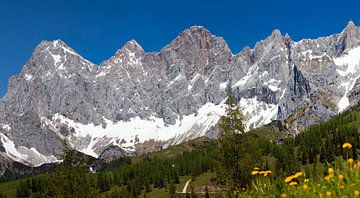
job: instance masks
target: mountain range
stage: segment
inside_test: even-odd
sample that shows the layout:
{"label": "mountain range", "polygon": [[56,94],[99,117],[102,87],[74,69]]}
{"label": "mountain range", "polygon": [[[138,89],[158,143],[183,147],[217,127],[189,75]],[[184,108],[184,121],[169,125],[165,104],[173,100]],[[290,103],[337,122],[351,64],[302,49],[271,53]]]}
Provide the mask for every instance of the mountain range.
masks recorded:
{"label": "mountain range", "polygon": [[313,124],[326,120],[359,102],[360,86],[360,29],[351,20],[341,33],[315,39],[292,40],[288,34],[283,35],[279,30],[275,30],[266,38],[260,41],[252,48],[246,47],[237,54],[233,54],[223,38],[213,35],[204,27],[194,26],[180,33],[173,41],[158,52],[147,52],[134,40],[129,41],[110,58],[97,66],[84,58],[61,40],[43,41],[36,47],[31,57],[19,74],[10,78],[6,95],[0,101],[0,160],[3,166],[10,161],[15,161],[34,167],[59,161],[63,139],[67,141],[72,148],[96,158],[112,158],[127,155],[140,154],[157,150],[202,136],[216,138],[218,133],[216,126],[221,115],[225,113],[225,101],[228,90],[235,94],[244,116],[244,124],[247,131],[278,120],[286,131],[291,134],[296,134]]}

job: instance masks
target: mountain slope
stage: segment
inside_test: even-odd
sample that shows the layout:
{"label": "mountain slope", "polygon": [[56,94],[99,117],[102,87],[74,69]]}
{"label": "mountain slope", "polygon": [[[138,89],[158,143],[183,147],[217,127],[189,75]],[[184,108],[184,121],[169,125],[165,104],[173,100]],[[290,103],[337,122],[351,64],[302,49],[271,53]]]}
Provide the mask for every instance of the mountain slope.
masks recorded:
{"label": "mountain slope", "polygon": [[287,130],[297,133],[306,127],[329,118],[358,102],[360,67],[360,28],[350,22],[341,33],[315,39],[306,39],[295,42],[287,34],[283,36],[279,30],[274,30],[271,35],[256,44],[253,49],[246,47],[238,54],[232,54],[223,38],[215,36],[203,27],[195,26],[180,33],[178,37],[159,52],[147,52],[134,40],[129,41],[109,59],[98,65],[89,62],[60,40],[41,42],[37,47],[19,75],[12,77],[9,82],[8,92],[0,101],[0,141],[3,148],[1,155],[11,158],[16,161],[34,166],[56,161],[61,152],[61,140],[66,139],[73,148],[91,156],[102,158],[148,152],[179,143],[202,136],[217,137],[216,125],[220,116],[224,114],[226,91],[230,89],[237,98],[243,110],[247,130],[267,124],[274,120],[282,120]]}

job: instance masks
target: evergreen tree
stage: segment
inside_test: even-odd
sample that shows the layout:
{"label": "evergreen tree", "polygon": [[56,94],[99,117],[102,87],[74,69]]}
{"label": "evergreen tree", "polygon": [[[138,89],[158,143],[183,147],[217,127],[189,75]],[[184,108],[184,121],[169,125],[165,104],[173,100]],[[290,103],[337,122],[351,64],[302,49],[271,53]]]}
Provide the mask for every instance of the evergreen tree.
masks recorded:
{"label": "evergreen tree", "polygon": [[175,185],[173,181],[171,181],[169,185],[169,198],[176,198],[176,190]]}
{"label": "evergreen tree", "polygon": [[205,198],[209,198],[210,197],[209,194],[208,186],[206,184],[205,191]]}
{"label": "evergreen tree", "polygon": [[221,117],[219,126],[220,132],[219,141],[218,139],[219,147],[218,162],[219,166],[217,170],[217,175],[220,182],[224,184],[228,190],[232,191],[239,188],[249,186],[251,182],[251,170],[255,164],[255,160],[260,156],[261,152],[258,144],[251,136],[244,133],[244,128],[242,122],[243,117],[240,109],[237,104],[237,98],[230,93],[228,95],[226,102],[226,115]]}

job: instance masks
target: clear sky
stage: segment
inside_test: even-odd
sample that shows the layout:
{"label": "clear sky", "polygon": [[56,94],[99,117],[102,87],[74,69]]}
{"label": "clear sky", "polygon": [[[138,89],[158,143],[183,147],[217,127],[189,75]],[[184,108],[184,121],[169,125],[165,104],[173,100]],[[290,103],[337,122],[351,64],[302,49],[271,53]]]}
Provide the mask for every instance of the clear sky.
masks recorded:
{"label": "clear sky", "polygon": [[42,40],[48,40],[61,39],[85,58],[97,64],[109,58],[130,39],[136,39],[146,51],[159,51],[162,47],[170,42],[182,31],[193,25],[202,25],[215,35],[222,36],[227,42],[233,53],[237,53],[246,45],[253,47],[255,42],[268,36],[275,28],[280,29],[283,34],[288,33],[294,41],[304,38],[314,38],[340,32],[351,18],[356,24],[360,24],[360,1],[304,0],[261,0],[170,0],[122,0],[115,1],[107,0],[0,0],[0,98],[6,93],[8,79],[13,75],[17,75],[30,57],[35,46]]}

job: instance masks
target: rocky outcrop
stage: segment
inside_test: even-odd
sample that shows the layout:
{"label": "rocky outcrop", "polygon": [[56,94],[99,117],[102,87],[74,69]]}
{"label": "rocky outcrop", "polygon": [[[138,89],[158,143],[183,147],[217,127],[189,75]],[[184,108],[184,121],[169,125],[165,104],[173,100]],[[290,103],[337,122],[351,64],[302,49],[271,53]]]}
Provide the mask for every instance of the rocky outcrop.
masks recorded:
{"label": "rocky outcrop", "polygon": [[341,33],[315,39],[306,39],[295,42],[287,34],[283,35],[279,30],[275,30],[265,39],[256,43],[253,49],[246,47],[238,54],[233,54],[222,37],[213,35],[203,27],[195,26],[186,30],[159,52],[147,52],[134,40],[129,41],[109,59],[98,65],[89,62],[60,40],[41,42],[37,47],[19,75],[12,77],[9,81],[8,93],[0,100],[0,152],[5,156],[22,163],[38,166],[44,163],[55,162],[61,151],[61,140],[66,139],[74,149],[95,157],[113,158],[117,156],[147,152],[162,148],[201,136],[216,137],[216,125],[220,116],[224,114],[224,102],[228,89],[237,97],[243,112],[247,130],[267,124],[274,120],[282,120],[289,131],[296,133],[310,125],[327,119],[350,106],[358,102],[360,67],[360,28],[350,22]]}

